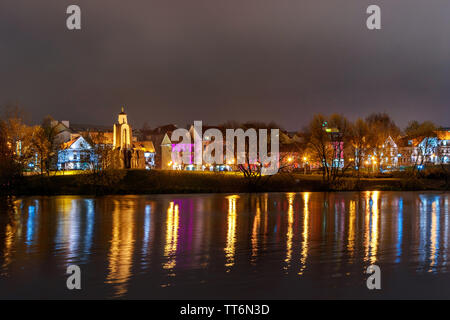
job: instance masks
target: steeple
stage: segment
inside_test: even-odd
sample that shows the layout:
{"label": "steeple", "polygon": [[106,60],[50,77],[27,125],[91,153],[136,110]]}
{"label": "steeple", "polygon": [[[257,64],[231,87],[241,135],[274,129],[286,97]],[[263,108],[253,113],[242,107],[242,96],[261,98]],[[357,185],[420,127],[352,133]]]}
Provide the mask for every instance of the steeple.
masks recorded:
{"label": "steeple", "polygon": [[119,114],[118,119],[118,123],[121,124],[125,124],[129,123],[127,121],[127,116],[125,112],[124,113],[124,108],[122,105],[121,112]]}
{"label": "steeple", "polygon": [[127,119],[127,115],[124,111],[124,107],[122,106],[121,111],[118,115],[118,123],[114,124],[113,143],[114,148],[119,148],[123,150],[131,148],[132,134],[132,130],[128,123]]}

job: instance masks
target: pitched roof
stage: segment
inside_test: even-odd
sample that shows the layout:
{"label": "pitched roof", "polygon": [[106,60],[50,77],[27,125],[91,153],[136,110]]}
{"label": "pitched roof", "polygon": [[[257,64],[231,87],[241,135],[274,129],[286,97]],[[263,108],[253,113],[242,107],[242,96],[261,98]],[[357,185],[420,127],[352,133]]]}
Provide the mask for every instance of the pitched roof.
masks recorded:
{"label": "pitched roof", "polygon": [[144,150],[142,151],[149,152],[155,152],[155,150],[154,145],[152,141],[137,141],[139,142],[135,142],[132,144],[134,148]]}
{"label": "pitched roof", "polygon": [[90,144],[81,136],[77,136],[79,137],[74,138],[71,140],[67,142],[62,144],[61,146],[61,150],[65,150],[69,149],[80,139],[82,139],[81,143],[84,142],[88,145],[90,146]]}

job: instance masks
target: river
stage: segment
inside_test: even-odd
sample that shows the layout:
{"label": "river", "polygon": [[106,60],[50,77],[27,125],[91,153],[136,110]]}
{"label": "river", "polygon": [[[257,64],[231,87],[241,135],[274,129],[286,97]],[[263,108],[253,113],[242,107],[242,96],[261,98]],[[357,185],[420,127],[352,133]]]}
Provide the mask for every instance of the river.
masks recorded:
{"label": "river", "polygon": [[[449,192],[389,192],[371,191],[330,193],[209,194],[87,197],[73,196],[29,197],[4,200],[0,208],[0,298],[60,298],[65,299],[96,298],[193,299],[220,299],[242,298],[261,299],[344,298],[450,298]],[[69,265],[78,265],[81,271],[81,290],[67,290],[66,281],[69,276],[66,272]],[[369,290],[366,285],[367,267],[374,264],[380,267],[381,290]]]}

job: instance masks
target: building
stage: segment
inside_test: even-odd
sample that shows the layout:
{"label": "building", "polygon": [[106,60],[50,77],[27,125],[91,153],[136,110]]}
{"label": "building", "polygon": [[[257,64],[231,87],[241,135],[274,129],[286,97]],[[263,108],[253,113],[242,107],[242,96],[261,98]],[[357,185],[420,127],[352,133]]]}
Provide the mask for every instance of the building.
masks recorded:
{"label": "building", "polygon": [[152,141],[137,141],[137,139],[133,139],[133,132],[128,120],[128,119],[123,107],[118,116],[118,120],[113,127],[113,147],[114,156],[119,160],[114,162],[117,163],[119,168],[130,169],[150,169],[155,167],[155,149]]}
{"label": "building", "polygon": [[156,168],[165,170],[172,169],[172,156],[171,158],[172,150],[172,143],[171,138],[172,134],[178,127],[170,123],[169,125],[161,126],[154,129],[145,129],[141,130],[142,139],[148,141],[152,141],[155,149],[155,160],[154,160]]}
{"label": "building", "polygon": [[435,132],[435,136],[431,137],[426,137],[422,139],[410,139],[406,137],[399,137],[397,143],[389,136],[383,146],[383,152],[381,156],[381,169],[386,170],[403,169],[401,168],[416,166],[450,164],[450,128],[441,128]]}
{"label": "building", "polygon": [[92,170],[97,160],[96,157],[93,146],[85,140],[82,136],[79,136],[61,145],[61,148],[58,153],[58,160],[57,164],[58,170]]}
{"label": "building", "polygon": [[128,169],[132,168],[141,169],[150,169],[155,168],[155,158],[156,152],[152,141],[139,141],[135,138],[133,138],[132,129],[128,121],[127,115],[122,107],[122,109],[118,116],[118,121],[113,126],[112,130],[106,127],[82,125],[76,125],[69,128],[69,122],[55,122],[56,129],[58,129],[55,142],[60,142],[60,149],[57,154],[57,170],[90,170],[103,161],[99,161],[100,158],[107,159],[107,164],[103,163],[101,165],[110,168],[121,168]]}
{"label": "building", "polygon": [[392,170],[398,168],[399,159],[399,155],[398,146],[395,142],[393,138],[389,135],[388,137],[382,146],[382,151],[380,157],[380,161],[381,169],[384,170]]}

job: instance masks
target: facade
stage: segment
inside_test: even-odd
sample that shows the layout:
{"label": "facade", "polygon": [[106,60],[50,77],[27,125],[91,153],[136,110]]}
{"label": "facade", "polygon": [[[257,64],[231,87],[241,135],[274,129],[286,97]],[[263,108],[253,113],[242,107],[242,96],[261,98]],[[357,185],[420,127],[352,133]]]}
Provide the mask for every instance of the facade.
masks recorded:
{"label": "facade", "polygon": [[383,146],[383,153],[381,156],[381,169],[386,170],[399,169],[405,167],[431,165],[450,164],[450,129],[442,129],[437,131],[435,137],[426,137],[421,140],[401,138],[398,139],[398,143],[395,143],[392,137],[388,137]]}
{"label": "facade", "polygon": [[128,169],[150,169],[155,167],[155,150],[152,141],[137,141],[137,139],[133,139],[132,133],[132,129],[128,122],[127,114],[124,111],[123,107],[118,116],[118,121],[113,127],[113,149],[114,157],[119,160],[114,162],[117,163],[119,168]]}
{"label": "facade", "polygon": [[124,111],[123,106],[121,111],[118,116],[118,121],[113,127],[113,149],[127,150],[131,149],[132,133],[130,126],[128,123],[127,115]]}
{"label": "facade", "polygon": [[391,170],[397,168],[398,168],[399,158],[398,146],[397,145],[394,140],[390,135],[386,140],[384,144],[382,146],[382,153],[380,156],[380,160],[382,168],[382,169],[387,170]]}
{"label": "facade", "polygon": [[88,170],[92,169],[96,162],[96,158],[93,146],[86,141],[82,136],[79,136],[65,143],[64,143],[58,153],[58,160],[57,164],[58,170]]}

